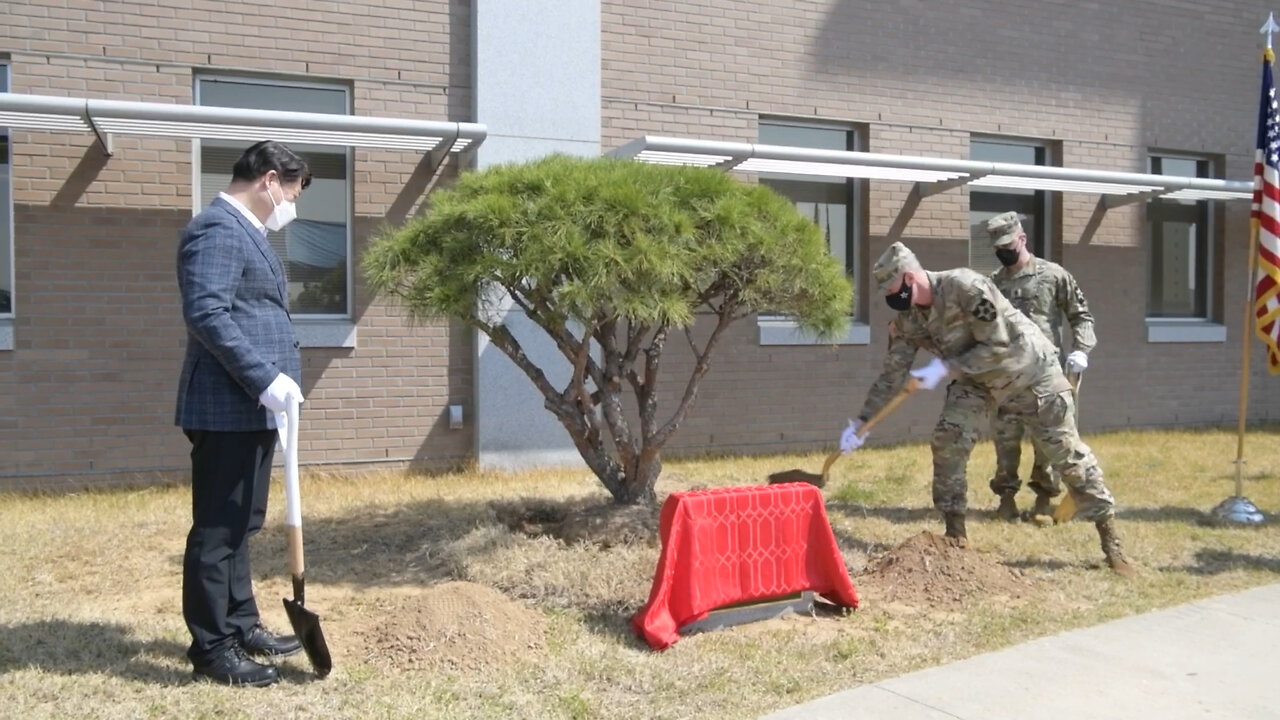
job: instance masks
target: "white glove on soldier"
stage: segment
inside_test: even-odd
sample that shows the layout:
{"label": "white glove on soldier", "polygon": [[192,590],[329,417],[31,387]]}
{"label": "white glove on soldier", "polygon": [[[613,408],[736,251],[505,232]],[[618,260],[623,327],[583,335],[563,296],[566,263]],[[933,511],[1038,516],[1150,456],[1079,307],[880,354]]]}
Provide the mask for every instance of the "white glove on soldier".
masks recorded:
{"label": "white glove on soldier", "polygon": [[843,454],[848,454],[864,445],[865,438],[858,436],[858,429],[861,425],[860,421],[850,420],[848,425],[843,432],[840,439],[840,449]]}
{"label": "white glove on soldier", "polygon": [[926,390],[930,390],[934,389],[944,380],[950,375],[950,369],[940,358],[934,358],[929,364],[924,367],[910,371],[910,375],[920,382],[921,387]]}
{"label": "white glove on soldier", "polygon": [[1073,351],[1067,355],[1067,371],[1078,375],[1084,372],[1088,365],[1088,357],[1083,351]]}

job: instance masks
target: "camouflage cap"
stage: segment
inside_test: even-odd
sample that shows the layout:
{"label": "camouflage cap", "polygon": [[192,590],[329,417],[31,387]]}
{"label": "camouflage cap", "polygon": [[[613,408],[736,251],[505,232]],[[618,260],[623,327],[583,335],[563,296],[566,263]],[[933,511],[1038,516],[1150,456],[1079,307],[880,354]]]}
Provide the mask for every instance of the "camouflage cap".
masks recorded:
{"label": "camouflage cap", "polygon": [[921,271],[922,267],[913,252],[900,242],[893,242],[884,252],[875,263],[872,269],[872,275],[882,293],[887,292],[896,278],[906,271]]}
{"label": "camouflage cap", "polygon": [[1017,211],[1009,211],[993,217],[987,221],[986,228],[993,246],[998,247],[1013,242],[1016,238],[1017,234],[1023,231]]}

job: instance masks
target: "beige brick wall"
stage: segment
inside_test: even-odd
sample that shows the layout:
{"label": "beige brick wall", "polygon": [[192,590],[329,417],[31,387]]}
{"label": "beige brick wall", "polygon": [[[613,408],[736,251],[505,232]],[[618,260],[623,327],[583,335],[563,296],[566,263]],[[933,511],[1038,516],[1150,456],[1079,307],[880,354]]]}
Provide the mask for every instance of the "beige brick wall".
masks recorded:
{"label": "beige brick wall", "polygon": [[[1230,178],[1248,177],[1256,99],[1259,2],[1150,2],[1099,7],[1059,0],[976,0],[888,5],[867,0],[607,0],[602,3],[603,139],[606,150],[645,133],[753,141],[760,115],[862,123],[873,151],[965,158],[971,133],[1038,138],[1060,147],[1064,164],[1141,172],[1150,148],[1222,155]],[[177,234],[191,213],[192,152],[189,141],[117,137],[115,156],[104,161],[87,136],[14,132],[17,305],[16,351],[0,353],[0,486],[55,486],[75,477],[91,483],[185,468],[186,444],[169,420],[184,342],[171,266]],[[253,74],[347,83],[358,114],[468,121],[471,85],[469,0],[400,0],[236,6],[205,0],[166,3],[28,0],[6,6],[12,21],[0,25],[0,53],[9,53],[13,91],[187,103],[196,73]],[[1235,204],[1225,216],[1221,316],[1231,333],[1226,344],[1152,345],[1145,342],[1144,216],[1140,205],[1112,210],[1095,223],[1093,196],[1067,195],[1056,228],[1062,258],[1081,280],[1098,316],[1100,343],[1083,394],[1085,429],[1223,421],[1235,417],[1246,218]],[[304,351],[307,408],[303,461],[451,463],[470,455],[472,433],[446,430],[442,418],[449,403],[471,404],[471,335],[442,323],[409,330],[396,309],[373,302],[359,280],[353,290],[360,347]],[[874,295],[869,305],[870,347],[760,347],[753,321],[740,322],[721,346],[696,408],[676,439],[675,451],[774,450],[829,444],[879,370],[889,313]],[[961,265],[967,260],[967,190],[929,197],[904,215],[907,187],[873,181],[869,190],[867,256],[878,255],[895,231],[933,268]],[[371,228],[417,211],[431,171],[409,153],[355,152],[355,258]],[[928,433],[941,402],[935,394],[916,399],[875,434],[880,442]],[[1277,396],[1255,344],[1252,414],[1274,419]],[[689,352],[673,341],[666,376],[676,388]]]}
{"label": "beige brick wall", "polygon": [[[971,0],[949,3],[878,3],[871,0],[692,0],[688,2],[605,0],[603,49],[604,143],[608,150],[645,133],[753,142],[758,117],[774,116],[856,123],[866,126],[870,151],[966,158],[972,133],[1039,139],[1060,148],[1063,165],[1145,173],[1149,149],[1225,156],[1228,178],[1249,178],[1259,65],[1257,26],[1269,8],[1259,2],[1113,4],[1110,8],[1069,2]],[[1218,317],[1229,327],[1226,344],[1147,344],[1145,337],[1146,262],[1142,206],[1115,208],[1095,219],[1096,195],[1064,195],[1055,233],[1060,239],[1059,256],[1081,281],[1098,321],[1099,343],[1082,394],[1084,429],[1234,422],[1238,399],[1247,206],[1236,202],[1225,213]],[[873,293],[869,306],[872,344],[859,347],[761,347],[752,321],[740,322],[715,358],[696,408],[675,441],[678,451],[775,450],[832,443],[880,370],[890,312]],[[872,181],[869,196],[869,257],[877,257],[894,227],[930,268],[941,269],[967,263],[968,190],[954,190],[925,199],[902,218],[908,185]],[[942,402],[937,393],[914,399],[875,433],[879,442],[928,435]],[[1275,419],[1280,387],[1264,373],[1261,349],[1254,343],[1251,418]],[[675,349],[666,369],[668,408],[687,374],[688,353]]]}
{"label": "beige brick wall", "polygon": [[[180,471],[187,465],[187,442],[172,424],[173,402],[185,339],[172,267],[177,238],[192,209],[192,144],[189,140],[115,137],[113,158],[105,158],[89,136],[14,131],[13,142],[16,279],[15,351],[0,353],[0,486],[30,487],[154,478],[147,470]],[[13,92],[183,103],[191,103],[195,74],[210,72],[347,83],[357,115],[470,120],[469,2],[456,0],[307,3],[305,8],[192,1],[167,4],[33,0],[8,7],[15,21],[0,27],[0,52],[8,51]],[[301,448],[303,462],[356,463],[387,460],[432,465],[454,464],[470,455],[471,432],[446,429],[447,405],[471,406],[471,336],[438,322],[410,330],[398,312],[372,300],[357,275],[353,301],[360,343],[356,349],[303,349],[306,396]],[[354,159],[354,261],[372,229],[418,211],[434,169],[415,154],[357,149]],[[449,182],[459,161],[453,157],[436,182]]]}

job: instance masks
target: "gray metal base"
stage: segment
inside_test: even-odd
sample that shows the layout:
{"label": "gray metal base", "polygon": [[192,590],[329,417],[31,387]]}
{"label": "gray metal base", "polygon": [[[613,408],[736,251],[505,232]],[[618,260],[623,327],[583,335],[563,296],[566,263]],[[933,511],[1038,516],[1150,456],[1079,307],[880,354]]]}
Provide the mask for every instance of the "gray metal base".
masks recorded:
{"label": "gray metal base", "polygon": [[1222,525],[1262,525],[1267,517],[1248,499],[1242,496],[1231,496],[1220,503],[1209,513],[1214,523]]}
{"label": "gray metal base", "polygon": [[738,625],[781,617],[794,613],[803,613],[811,615],[815,612],[814,593],[810,591],[804,592],[778,599],[728,607],[711,611],[706,618],[690,624],[679,629],[680,635],[686,635],[722,629]]}

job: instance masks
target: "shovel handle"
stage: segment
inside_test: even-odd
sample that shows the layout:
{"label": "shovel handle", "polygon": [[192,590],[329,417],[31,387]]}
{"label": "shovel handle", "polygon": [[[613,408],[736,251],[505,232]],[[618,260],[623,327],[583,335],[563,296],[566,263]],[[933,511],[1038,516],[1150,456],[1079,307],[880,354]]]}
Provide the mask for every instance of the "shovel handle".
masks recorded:
{"label": "shovel handle", "polygon": [[285,448],[285,493],[286,537],[289,572],[296,578],[301,578],[304,573],[304,561],[298,469],[298,430],[300,410],[299,399],[290,393],[286,398],[286,406],[288,441]]}
{"label": "shovel handle", "polygon": [[[905,386],[858,429],[858,435],[860,439],[864,439],[871,429],[878,423],[894,411],[907,397],[920,387],[920,381],[913,377],[909,377]],[[843,453],[838,448],[828,455],[823,465],[821,475],[825,477],[831,467]]]}
{"label": "shovel handle", "polygon": [[865,438],[872,428],[890,414],[911,394],[920,387],[920,381],[913,377],[909,377],[904,387],[869,419],[859,427],[858,434],[860,438]]}

